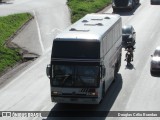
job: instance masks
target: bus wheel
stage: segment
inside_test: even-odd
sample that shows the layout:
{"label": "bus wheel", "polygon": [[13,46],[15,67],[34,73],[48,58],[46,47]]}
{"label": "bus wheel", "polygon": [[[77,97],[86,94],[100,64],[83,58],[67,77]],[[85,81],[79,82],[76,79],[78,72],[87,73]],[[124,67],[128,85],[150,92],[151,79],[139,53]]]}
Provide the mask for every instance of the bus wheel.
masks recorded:
{"label": "bus wheel", "polygon": [[118,70],[118,64],[116,64],[114,71],[114,78],[113,82],[115,82],[116,77]]}
{"label": "bus wheel", "polygon": [[119,58],[117,65],[118,64],[117,68],[118,66],[117,71],[118,73],[121,66],[121,54]]}
{"label": "bus wheel", "polygon": [[103,83],[102,92],[102,100],[105,96],[105,83]]}

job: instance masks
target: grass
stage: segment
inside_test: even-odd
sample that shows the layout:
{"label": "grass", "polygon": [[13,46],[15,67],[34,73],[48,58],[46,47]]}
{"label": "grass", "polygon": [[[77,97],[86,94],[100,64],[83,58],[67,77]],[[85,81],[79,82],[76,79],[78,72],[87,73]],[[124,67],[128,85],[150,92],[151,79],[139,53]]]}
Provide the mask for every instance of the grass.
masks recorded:
{"label": "grass", "polygon": [[17,14],[1,17],[0,18],[0,73],[1,73],[8,68],[13,66],[22,59],[21,55],[19,53],[19,49],[17,48],[10,48],[5,44],[8,39],[24,24],[30,19],[33,17],[28,13],[20,13],[22,14]]}
{"label": "grass", "polygon": [[99,11],[102,10],[102,9],[110,4],[112,0],[68,0],[68,5],[70,8],[72,13],[71,14],[71,22],[73,23],[75,22],[81,18],[85,15],[89,13],[94,13]]}

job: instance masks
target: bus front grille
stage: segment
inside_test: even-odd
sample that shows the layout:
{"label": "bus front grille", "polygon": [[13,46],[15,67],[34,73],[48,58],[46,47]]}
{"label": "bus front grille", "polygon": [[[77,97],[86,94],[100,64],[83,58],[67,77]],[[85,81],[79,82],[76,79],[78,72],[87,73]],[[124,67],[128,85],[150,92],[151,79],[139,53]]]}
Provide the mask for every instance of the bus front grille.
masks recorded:
{"label": "bus front grille", "polygon": [[90,90],[87,88],[83,88],[83,90],[82,88],[80,92],[86,92],[86,93]]}

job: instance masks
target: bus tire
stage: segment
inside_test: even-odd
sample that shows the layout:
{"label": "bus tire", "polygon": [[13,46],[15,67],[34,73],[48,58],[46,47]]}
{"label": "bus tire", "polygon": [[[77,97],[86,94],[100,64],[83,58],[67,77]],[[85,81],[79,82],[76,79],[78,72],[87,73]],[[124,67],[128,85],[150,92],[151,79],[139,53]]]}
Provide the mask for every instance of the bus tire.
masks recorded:
{"label": "bus tire", "polygon": [[105,96],[105,82],[103,82],[102,91],[102,98],[101,96],[100,104],[101,104]]}
{"label": "bus tire", "polygon": [[114,74],[113,83],[115,82],[115,78],[116,74],[115,76],[116,73],[114,69]]}
{"label": "bus tire", "polygon": [[118,73],[118,68],[119,64],[117,62],[114,69],[114,77],[113,82],[115,82],[117,73]]}
{"label": "bus tire", "polygon": [[121,54],[118,61],[118,66],[117,71],[118,73],[121,66]]}
{"label": "bus tire", "polygon": [[105,96],[105,83],[103,83],[102,92],[102,100]]}

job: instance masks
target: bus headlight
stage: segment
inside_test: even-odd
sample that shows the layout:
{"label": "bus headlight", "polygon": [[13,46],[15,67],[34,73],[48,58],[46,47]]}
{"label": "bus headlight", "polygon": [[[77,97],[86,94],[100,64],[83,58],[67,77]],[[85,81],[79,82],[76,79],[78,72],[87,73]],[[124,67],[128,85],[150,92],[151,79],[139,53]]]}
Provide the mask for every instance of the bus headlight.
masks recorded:
{"label": "bus headlight", "polygon": [[98,96],[98,93],[96,92],[90,92],[92,93],[88,93],[88,95],[93,96]]}
{"label": "bus headlight", "polygon": [[59,95],[59,92],[56,91],[52,91],[51,94],[51,96],[54,96]]}
{"label": "bus headlight", "polygon": [[97,94],[94,92],[92,93],[90,94],[94,96]]}

